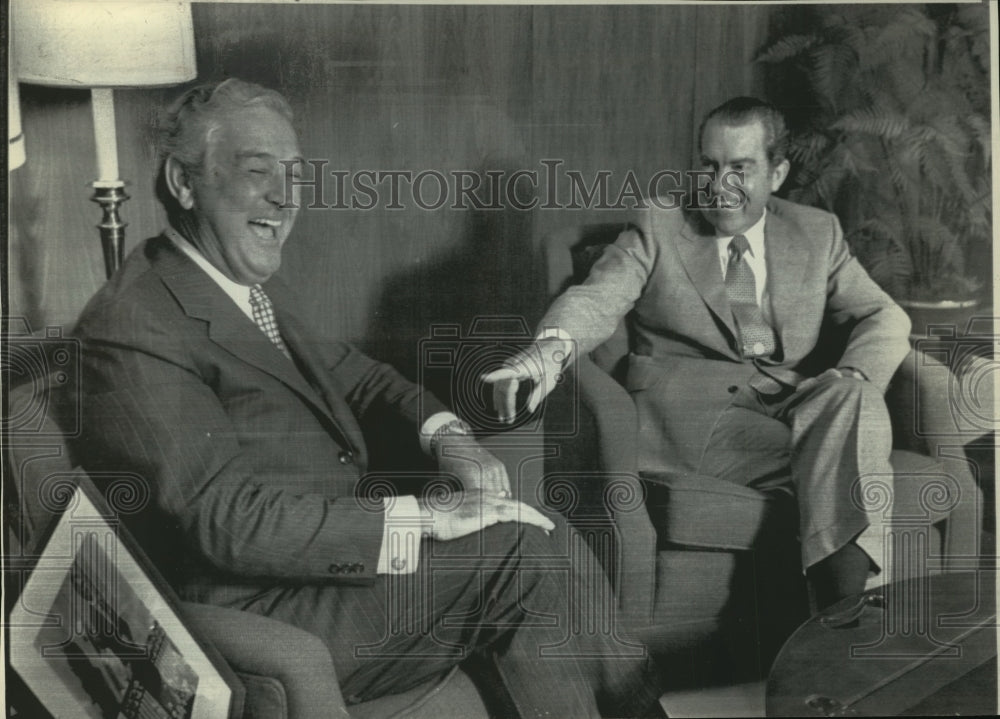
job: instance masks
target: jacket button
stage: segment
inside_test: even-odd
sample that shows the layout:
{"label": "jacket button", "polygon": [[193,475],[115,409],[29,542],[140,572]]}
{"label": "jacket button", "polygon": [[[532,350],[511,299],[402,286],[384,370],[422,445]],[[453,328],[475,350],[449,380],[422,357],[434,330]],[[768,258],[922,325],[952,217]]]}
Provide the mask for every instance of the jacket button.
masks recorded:
{"label": "jacket button", "polygon": [[361,563],[356,563],[352,565],[352,570],[356,572],[360,573],[364,571],[364,565]]}
{"label": "jacket button", "polygon": [[730,385],[727,389],[727,391],[731,394],[736,393],[739,389],[737,385]]}
{"label": "jacket button", "polygon": [[342,451],[339,455],[339,462],[343,465],[347,465],[353,463],[353,453],[349,451]]}
{"label": "jacket button", "polygon": [[393,571],[400,572],[406,568],[407,564],[407,560],[399,557],[394,557],[391,561],[390,565]]}
{"label": "jacket button", "polygon": [[328,571],[333,574],[337,574],[341,572],[341,566],[337,564],[332,564],[328,567]]}

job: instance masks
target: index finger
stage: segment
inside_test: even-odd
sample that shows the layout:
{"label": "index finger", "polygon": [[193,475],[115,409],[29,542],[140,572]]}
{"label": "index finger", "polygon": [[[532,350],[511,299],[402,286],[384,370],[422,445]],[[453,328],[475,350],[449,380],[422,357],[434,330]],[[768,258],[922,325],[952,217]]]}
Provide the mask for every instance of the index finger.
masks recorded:
{"label": "index finger", "polygon": [[480,376],[483,382],[492,384],[504,380],[513,380],[530,379],[530,372],[524,367],[516,367],[506,366],[499,369],[488,372]]}

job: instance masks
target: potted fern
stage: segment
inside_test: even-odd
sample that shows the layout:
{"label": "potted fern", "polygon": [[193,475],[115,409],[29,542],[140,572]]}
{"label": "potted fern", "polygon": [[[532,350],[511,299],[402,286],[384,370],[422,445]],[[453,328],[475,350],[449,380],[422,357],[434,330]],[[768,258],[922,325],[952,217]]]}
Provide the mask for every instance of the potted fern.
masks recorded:
{"label": "potted fern", "polygon": [[[873,278],[912,314],[915,334],[923,334],[926,310],[973,313],[983,282],[969,264],[988,260],[992,234],[990,169],[989,78],[989,29],[988,4],[975,5],[916,6],[838,6],[815,9],[809,32],[787,33],[770,43],[756,59],[771,68],[772,98],[789,111],[792,134],[790,152],[794,171],[787,184],[789,199],[830,209],[840,217],[847,241]],[[937,314],[931,322],[963,322],[959,317]]]}

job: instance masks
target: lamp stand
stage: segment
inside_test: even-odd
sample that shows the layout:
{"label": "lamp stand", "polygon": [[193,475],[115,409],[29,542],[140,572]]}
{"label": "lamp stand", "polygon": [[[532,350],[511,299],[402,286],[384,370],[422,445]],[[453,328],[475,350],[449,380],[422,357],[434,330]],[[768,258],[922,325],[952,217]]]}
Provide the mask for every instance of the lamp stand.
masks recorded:
{"label": "lamp stand", "polygon": [[106,274],[108,278],[122,265],[126,222],[121,221],[119,214],[119,209],[122,203],[129,198],[124,189],[125,185],[124,181],[96,181],[91,184],[95,191],[91,200],[99,204],[103,211],[102,221],[97,226],[99,230],[103,252]]}

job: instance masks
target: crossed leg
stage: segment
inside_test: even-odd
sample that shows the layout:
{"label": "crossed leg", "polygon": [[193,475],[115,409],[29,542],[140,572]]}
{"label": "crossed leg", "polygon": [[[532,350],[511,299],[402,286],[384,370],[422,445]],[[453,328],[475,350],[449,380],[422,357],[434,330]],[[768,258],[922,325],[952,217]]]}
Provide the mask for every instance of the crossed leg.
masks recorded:
{"label": "crossed leg", "polygon": [[819,576],[831,573],[847,577],[845,581],[819,581],[824,588],[821,604],[863,589],[870,560],[881,560],[858,549],[857,540],[867,532],[870,523],[858,482],[868,478],[891,477],[888,459],[891,448],[891,425],[882,394],[869,383],[853,378],[825,377],[803,389],[771,395],[762,394],[747,386],[741,387],[715,427],[698,472],[763,490],[793,491],[797,499],[803,568],[817,567]]}
{"label": "crossed leg", "polygon": [[305,586],[278,590],[246,607],[295,624],[327,640],[344,696],[352,703],[406,690],[467,659],[473,652],[485,652],[494,662],[506,696],[501,699],[523,717],[562,716],[642,716],[658,708],[657,675],[643,646],[627,639],[620,628],[594,631],[596,604],[613,601],[609,585],[576,533],[562,525],[549,537],[534,527],[510,523],[495,525],[479,533],[447,542],[424,541],[418,571],[407,575],[382,575],[369,586]]}

